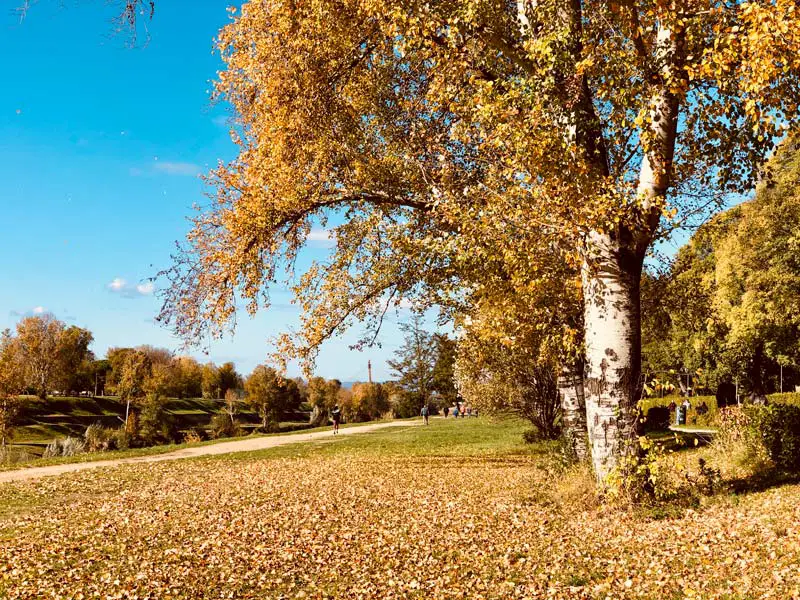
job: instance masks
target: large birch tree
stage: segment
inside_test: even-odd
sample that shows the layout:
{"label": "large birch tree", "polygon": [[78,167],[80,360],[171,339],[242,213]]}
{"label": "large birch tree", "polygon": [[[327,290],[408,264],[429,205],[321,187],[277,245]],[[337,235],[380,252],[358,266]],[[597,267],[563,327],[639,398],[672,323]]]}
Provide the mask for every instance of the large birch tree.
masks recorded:
{"label": "large birch tree", "polygon": [[[715,0],[654,0],[642,3],[577,0],[463,1],[273,0],[245,3],[217,41],[226,67],[218,76],[216,92],[234,108],[231,133],[240,150],[237,158],[211,173],[217,196],[200,214],[172,270],[162,318],[188,339],[221,334],[232,324],[239,296],[252,313],[269,304],[269,286],[286,275],[303,310],[302,330],[283,339],[279,350],[288,358],[312,359],[319,344],[356,321],[366,322],[364,343],[369,343],[386,310],[408,297],[420,307],[455,304],[487,283],[480,259],[525,247],[530,259],[515,266],[534,286],[552,245],[561,245],[582,274],[587,421],[593,465],[600,482],[634,446],[640,378],[640,275],[645,254],[667,220],[682,220],[728,193],[749,189],[756,168],[797,115],[800,33],[797,8],[792,0],[728,3]],[[313,228],[331,222],[336,243],[329,259],[297,274],[294,260]]]}

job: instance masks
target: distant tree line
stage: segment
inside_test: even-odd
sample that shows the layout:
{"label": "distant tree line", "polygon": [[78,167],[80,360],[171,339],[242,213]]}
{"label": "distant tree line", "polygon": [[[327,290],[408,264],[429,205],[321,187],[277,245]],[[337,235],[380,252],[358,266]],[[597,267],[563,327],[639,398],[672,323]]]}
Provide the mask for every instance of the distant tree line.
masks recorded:
{"label": "distant tree line", "polygon": [[784,143],[765,167],[763,179],[753,198],[718,215],[699,228],[666,269],[643,276],[643,363],[648,382],[678,388],[706,389],[712,393],[716,384],[738,382],[740,389],[754,400],[762,400],[767,393],[783,391],[800,382],[800,265],[800,138],[796,134]]}
{"label": "distant tree line", "polygon": [[49,313],[22,318],[13,331],[4,330],[0,344],[0,444],[9,440],[27,397],[34,395],[47,402],[49,396],[115,396],[124,404],[121,433],[92,426],[91,448],[126,447],[131,444],[160,443],[177,439],[178,434],[165,407],[168,399],[202,398],[222,401],[208,428],[212,437],[239,435],[243,432],[242,412],[249,411],[258,415],[260,431],[279,431],[281,421],[297,420],[307,408],[311,427],[328,424],[330,410],[338,404],[346,422],[361,422],[390,416],[415,417],[425,403],[433,409],[451,405],[457,398],[453,381],[455,341],[442,334],[431,334],[423,330],[419,318],[402,327],[407,337],[390,364],[397,381],[383,382],[356,382],[347,390],[339,380],[315,376],[307,380],[286,377],[270,366],[258,365],[247,378],[239,374],[233,362],[203,364],[191,357],[174,355],[169,350],[148,345],[109,348],[104,358],[97,358],[90,348],[94,338],[88,329],[67,325]]}
{"label": "distant tree line", "polygon": [[242,379],[231,362],[218,366],[213,363],[201,364],[194,358],[174,355],[169,350],[145,345],[136,347],[113,347],[108,350],[106,358],[98,360],[90,349],[94,337],[89,330],[75,326],[68,326],[48,313],[24,318],[18,323],[14,332],[7,330],[3,333],[3,372],[8,382],[6,386],[17,394],[36,395],[43,400],[49,395],[137,395],[150,392],[177,398],[203,397],[213,399],[222,399],[228,390],[242,388]]}

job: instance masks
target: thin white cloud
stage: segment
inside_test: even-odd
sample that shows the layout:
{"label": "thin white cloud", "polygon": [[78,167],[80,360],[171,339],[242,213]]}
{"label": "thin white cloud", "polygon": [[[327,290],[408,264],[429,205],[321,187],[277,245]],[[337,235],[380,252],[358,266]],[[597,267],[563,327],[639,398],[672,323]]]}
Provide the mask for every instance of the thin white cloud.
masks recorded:
{"label": "thin white cloud", "polygon": [[128,169],[130,177],[149,177],[161,175],[191,177],[195,177],[201,174],[204,169],[199,165],[190,162],[168,161],[159,161],[157,156],[150,165],[144,167],[138,166],[133,166]]}
{"label": "thin white cloud", "polygon": [[213,118],[212,122],[215,126],[226,129],[229,128],[230,122],[230,117],[226,115],[220,115]]}
{"label": "thin white cloud", "polygon": [[29,317],[36,316],[40,316],[48,312],[46,308],[42,306],[37,306],[30,309],[21,311],[15,310],[10,311],[9,314],[12,317],[24,318]]}
{"label": "thin white cloud", "polygon": [[153,282],[145,282],[147,283],[140,284],[136,286],[136,291],[141,295],[149,296],[153,294],[155,290],[155,286],[154,286]]}
{"label": "thin white cloud", "polygon": [[156,172],[176,176],[197,176],[202,172],[202,168],[194,163],[182,162],[156,161],[153,167]]}
{"label": "thin white cloud", "polygon": [[335,236],[332,231],[320,228],[312,228],[307,237],[307,241],[316,245],[329,246],[334,244],[335,240]]}
{"label": "thin white cloud", "polygon": [[123,278],[117,277],[106,286],[108,290],[125,298],[134,298],[152,296],[155,291],[155,285],[151,282],[146,282],[138,284],[133,284],[129,283]]}

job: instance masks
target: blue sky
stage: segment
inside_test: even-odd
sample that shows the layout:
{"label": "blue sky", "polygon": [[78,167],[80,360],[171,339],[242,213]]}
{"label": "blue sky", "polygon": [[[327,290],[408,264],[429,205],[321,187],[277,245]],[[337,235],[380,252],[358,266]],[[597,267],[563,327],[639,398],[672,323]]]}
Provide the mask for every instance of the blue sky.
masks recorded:
{"label": "blue sky", "polygon": [[[222,64],[212,50],[212,39],[228,19],[227,2],[176,0],[158,2],[147,45],[129,49],[123,38],[111,36],[113,11],[101,0],[61,3],[54,0],[37,2],[22,23],[11,11],[0,12],[0,55],[5,57],[4,91],[0,96],[0,166],[2,219],[0,223],[0,328],[13,327],[22,315],[45,310],[70,323],[89,328],[95,335],[94,351],[101,357],[109,346],[152,344],[178,350],[181,343],[152,321],[160,305],[146,279],[168,265],[173,244],[185,234],[194,203],[204,203],[204,186],[198,175],[220,160],[230,159],[235,151],[226,131],[224,106],[212,106],[209,100],[210,81]],[[201,360],[234,361],[246,373],[267,356],[269,337],[298,321],[287,294],[273,294],[278,307],[252,320],[242,314],[235,337],[211,345],[210,356],[194,353]],[[401,342],[395,323],[404,315],[394,318],[381,337],[384,346],[361,354],[347,349],[354,336],[326,344],[318,363],[318,374],[348,380],[366,379],[366,358],[372,358],[376,378],[388,378],[385,360]],[[314,242],[304,258],[324,258],[325,242]]]}

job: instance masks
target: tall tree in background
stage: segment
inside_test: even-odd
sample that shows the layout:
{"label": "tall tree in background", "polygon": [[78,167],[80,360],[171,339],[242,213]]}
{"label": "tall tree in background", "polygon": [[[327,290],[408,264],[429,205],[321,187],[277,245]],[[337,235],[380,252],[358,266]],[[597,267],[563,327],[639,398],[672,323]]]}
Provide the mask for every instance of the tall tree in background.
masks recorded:
{"label": "tall tree in background", "polygon": [[86,329],[74,326],[65,329],[60,336],[58,346],[57,384],[65,394],[93,389],[92,367],[95,357],[90,347],[94,340],[92,333]]}
{"label": "tall tree in background", "polygon": [[218,367],[213,363],[210,362],[203,365],[201,378],[202,394],[204,398],[213,399],[219,399],[223,397],[221,390]]}
{"label": "tall tree in background", "polygon": [[432,373],[432,381],[431,385],[432,391],[436,392],[443,407],[448,407],[454,404],[458,400],[458,395],[455,384],[454,373],[454,369],[456,358],[456,341],[450,338],[445,334],[437,333],[433,335],[433,340],[436,350],[436,357]]}
{"label": "tall tree in background", "polygon": [[335,379],[329,380],[317,376],[310,379],[307,386],[307,400],[313,409],[310,418],[310,424],[317,426],[322,425],[327,423],[330,409],[338,402],[341,386],[341,382]]}
{"label": "tall tree in background", "polygon": [[795,364],[800,362],[800,150],[800,135],[785,141],[768,164],[768,179],[760,184],[753,199],[741,206],[741,218],[723,243],[717,257],[717,292],[714,302],[715,311],[727,330],[722,358],[731,373],[745,380],[751,399],[765,402],[770,374],[777,376],[780,364]]}
{"label": "tall tree in background", "polygon": [[434,370],[437,360],[437,346],[434,336],[423,329],[423,320],[421,315],[414,315],[410,321],[399,326],[404,335],[404,340],[400,348],[394,352],[395,359],[386,362],[395,375],[397,382],[413,400],[418,411],[424,405],[429,403],[434,381]]}
{"label": "tall tree in background", "polygon": [[237,390],[241,388],[243,384],[241,375],[236,370],[233,362],[226,362],[219,367],[218,372],[218,378],[221,397],[225,397],[229,389],[230,390]]}
{"label": "tall tree in background", "polygon": [[152,365],[161,365],[168,366],[173,362],[174,356],[173,352],[165,348],[145,344],[136,347],[135,350],[146,355]]}
{"label": "tall tree in background", "polygon": [[327,381],[321,377],[317,376],[309,379],[307,387],[307,400],[313,409],[310,416],[310,423],[315,426],[327,423],[328,413],[328,401],[327,392],[328,388]]}
{"label": "tall tree in background", "polygon": [[[582,266],[587,419],[594,467],[600,481],[634,448],[641,381],[640,279],[644,255],[659,232],[661,217],[686,219],[723,194],[749,188],[755,170],[788,123],[799,119],[800,31],[795,0],[731,3],[712,0],[643,3],[547,0],[395,3],[382,0],[311,0],[302,4],[276,0],[244,3],[240,15],[220,33],[219,46],[227,67],[219,76],[217,93],[234,106],[240,128],[233,133],[240,155],[212,175],[219,197],[197,220],[184,253],[177,256],[162,316],[184,337],[199,340],[207,329],[218,336],[230,325],[238,299],[244,296],[252,313],[269,302],[267,287],[284,267],[293,278],[296,255],[314,225],[337,213],[347,217],[335,230],[336,247],[329,261],[308,268],[295,287],[303,310],[303,328],[297,336],[283,337],[278,350],[286,356],[312,360],[318,344],[360,319],[366,322],[365,344],[370,342],[387,308],[405,297],[415,297],[422,309],[481,281],[458,258],[525,244],[534,249],[577,239],[572,260]],[[525,265],[522,271],[535,285],[536,271]]]}
{"label": "tall tree in background", "polygon": [[795,134],[787,138],[766,166],[763,181],[758,187],[754,198],[718,215],[702,226],[680,250],[668,271],[644,279],[645,333],[645,358],[651,370],[693,374],[700,369],[712,381],[732,383],[737,380],[752,399],[764,400],[765,393],[779,389],[780,366],[796,364],[800,359],[800,326],[797,299],[800,288],[800,267],[797,260],[798,234],[800,227],[800,200],[796,191],[800,180],[800,150]]}
{"label": "tall tree in background", "polygon": [[116,385],[117,395],[126,403],[125,422],[126,430],[130,425],[131,405],[142,401],[148,391],[147,386],[152,382],[153,364],[151,357],[141,349],[125,353],[120,368],[118,381]]}
{"label": "tall tree in background", "polygon": [[111,368],[106,377],[106,381],[107,393],[118,394],[117,389],[124,364],[127,354],[134,352],[134,348],[116,347],[110,347],[106,353],[106,358]]}
{"label": "tall tree in background", "polygon": [[0,338],[0,449],[4,448],[12,437],[21,406],[20,394],[23,386],[17,348],[9,330],[4,330]]}
{"label": "tall tree in background", "polygon": [[[642,279],[643,337],[643,358],[650,377],[666,383],[672,373],[694,373],[701,369],[716,381],[734,380],[721,361],[724,351],[724,341],[727,334],[727,327],[714,310],[714,299],[717,294],[717,268],[718,256],[722,246],[742,217],[742,207],[735,207],[715,216],[701,226],[684,246],[679,249],[669,268],[659,273],[646,273]],[[670,381],[683,387],[686,383]]]}
{"label": "tall tree in background", "polygon": [[112,370],[112,364],[106,359],[102,359],[98,360],[95,360],[90,367],[89,378],[95,397],[100,393],[105,394],[105,388],[107,380]]}
{"label": "tall tree in background", "polygon": [[262,431],[277,431],[281,420],[287,413],[296,409],[300,402],[300,394],[295,382],[281,377],[275,369],[259,364],[245,381],[244,386],[247,401],[258,413],[262,420]]}
{"label": "tall tree in background", "polygon": [[182,356],[174,358],[174,366],[176,381],[176,392],[174,396],[180,398],[197,398],[202,396],[202,366],[194,358],[187,356]]}
{"label": "tall tree in background", "polygon": [[358,382],[353,385],[349,393],[344,398],[340,398],[342,413],[347,422],[360,422],[378,419],[385,415],[390,409],[388,392],[382,384],[370,382]]}
{"label": "tall tree in background", "polygon": [[15,339],[18,346],[18,356],[24,371],[25,382],[30,387],[35,389],[38,396],[42,399],[46,399],[48,394],[57,378],[61,346],[61,340],[65,327],[63,323],[50,314],[27,317],[21,320],[16,327],[17,334]]}

